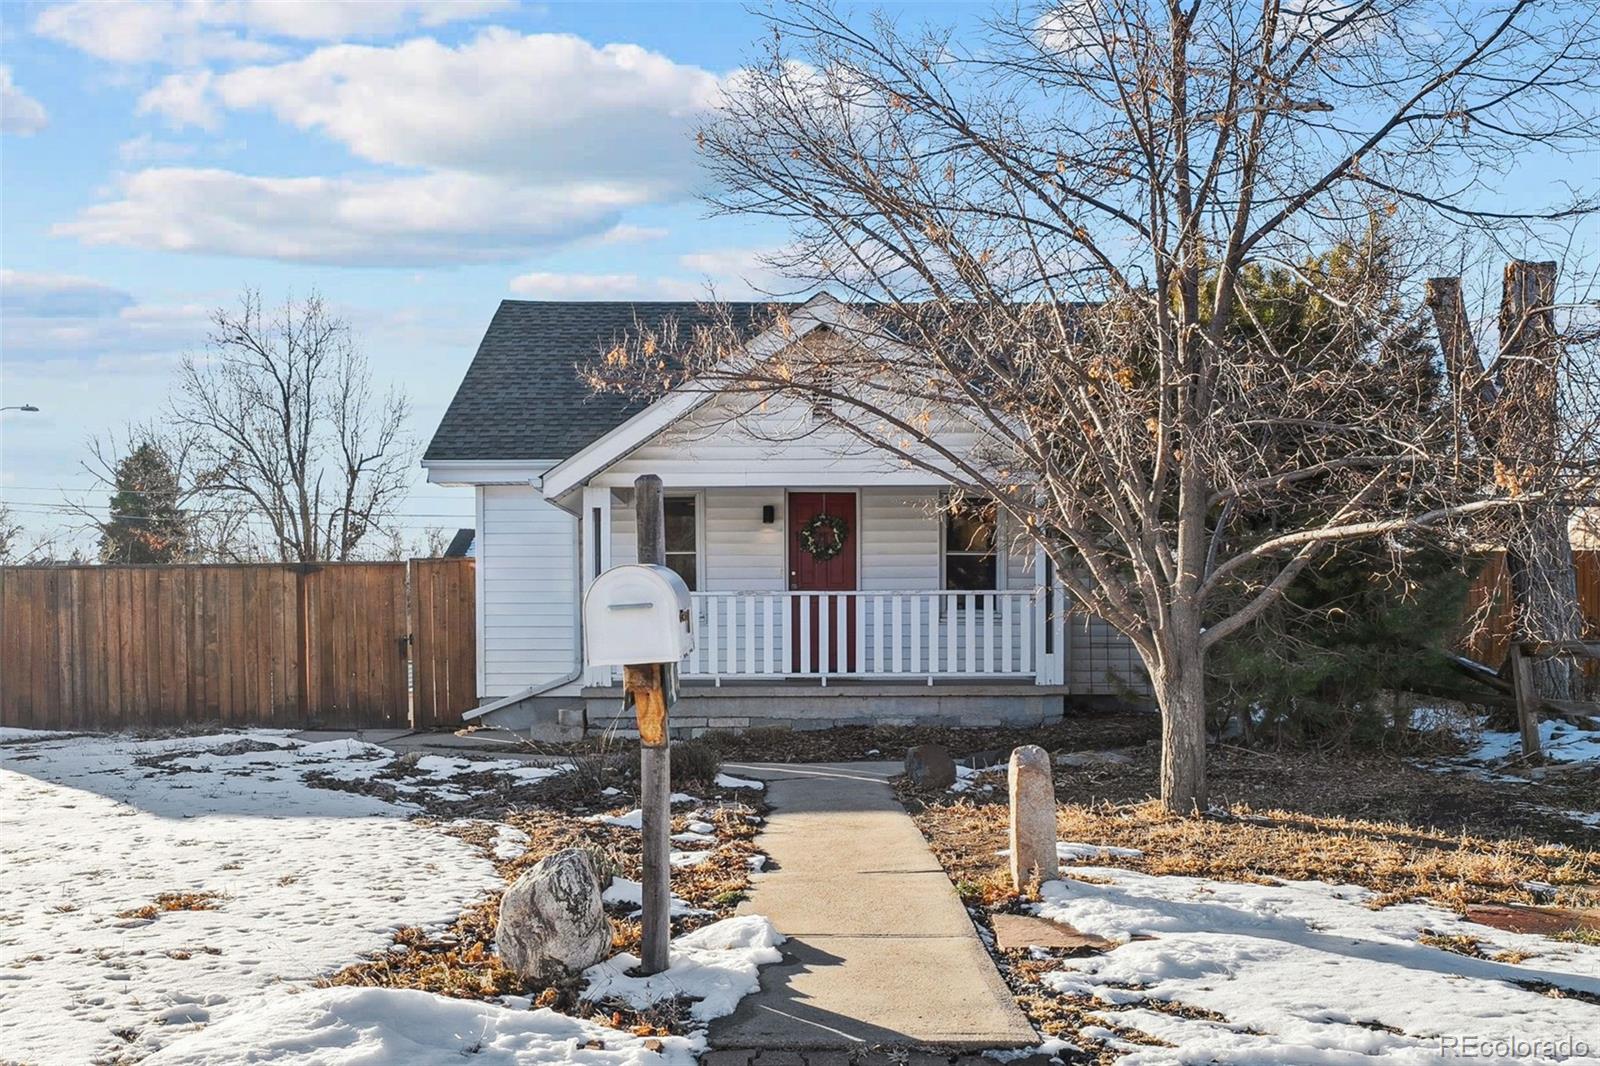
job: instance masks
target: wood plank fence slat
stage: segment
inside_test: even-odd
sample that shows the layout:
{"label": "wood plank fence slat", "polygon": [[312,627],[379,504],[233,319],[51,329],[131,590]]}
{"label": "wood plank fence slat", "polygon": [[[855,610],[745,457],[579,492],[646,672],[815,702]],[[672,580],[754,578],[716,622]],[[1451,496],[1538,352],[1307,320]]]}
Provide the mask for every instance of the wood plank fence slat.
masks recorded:
{"label": "wood plank fence slat", "polygon": [[[0,725],[25,728],[109,730],[216,722],[231,726],[367,728],[455,723],[476,701],[472,560],[453,559],[371,563],[135,566],[0,567]],[[412,700],[412,677],[428,689]],[[405,638],[417,628],[423,631],[408,646]]]}

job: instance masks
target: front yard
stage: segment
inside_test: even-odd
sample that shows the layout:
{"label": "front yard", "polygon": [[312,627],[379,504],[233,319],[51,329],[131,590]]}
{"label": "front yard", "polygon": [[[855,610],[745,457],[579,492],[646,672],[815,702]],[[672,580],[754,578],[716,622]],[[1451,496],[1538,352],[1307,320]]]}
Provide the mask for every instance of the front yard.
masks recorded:
{"label": "front yard", "polygon": [[[1600,1061],[1600,833],[1593,828],[1600,766],[1578,760],[1528,776],[1484,760],[1504,754],[1502,736],[1474,736],[1455,757],[1322,757],[1215,747],[1211,764],[1213,808],[1206,818],[1170,818],[1146,798],[1156,789],[1154,746],[1055,753],[1062,877],[1017,897],[1005,873],[1008,815],[1003,771],[964,776],[955,791],[933,794],[902,787],[902,796],[969,907],[1019,1002],[1067,1063],[1438,1062],[1441,1055],[1535,1062]],[[996,917],[1010,913],[1053,919],[1083,935],[1077,947],[996,946]]]}
{"label": "front yard", "polygon": [[[761,820],[759,791],[712,785],[677,805],[674,891],[682,898],[673,969],[650,985],[625,975],[637,937],[638,832],[629,816],[628,776],[603,759],[550,768],[525,761],[406,755],[355,740],[308,741],[266,730],[144,739],[7,731],[0,740],[0,1061],[44,1064],[222,1062],[437,1061],[470,1052],[481,1062],[691,1063],[702,1045],[704,1022],[754,987],[757,965],[774,957],[770,927],[729,916],[759,858],[750,842]],[[500,965],[492,950],[499,892],[538,858],[568,844],[590,847],[616,872],[606,896],[617,927],[615,958],[560,986],[531,985]]]}

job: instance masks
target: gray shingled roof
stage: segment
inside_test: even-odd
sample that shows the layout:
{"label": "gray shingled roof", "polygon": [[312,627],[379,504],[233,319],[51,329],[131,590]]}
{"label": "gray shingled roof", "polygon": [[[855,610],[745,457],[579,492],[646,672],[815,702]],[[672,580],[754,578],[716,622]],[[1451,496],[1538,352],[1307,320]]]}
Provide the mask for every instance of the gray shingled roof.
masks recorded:
{"label": "gray shingled roof", "polygon": [[[610,393],[595,394],[578,375],[578,364],[594,360],[625,334],[642,326],[653,328],[671,316],[685,329],[707,320],[707,313],[693,302],[555,302],[502,300],[464,377],[425,453],[425,460],[560,460],[572,455],[645,407],[637,398]],[[748,326],[765,303],[730,304],[737,320]]]}

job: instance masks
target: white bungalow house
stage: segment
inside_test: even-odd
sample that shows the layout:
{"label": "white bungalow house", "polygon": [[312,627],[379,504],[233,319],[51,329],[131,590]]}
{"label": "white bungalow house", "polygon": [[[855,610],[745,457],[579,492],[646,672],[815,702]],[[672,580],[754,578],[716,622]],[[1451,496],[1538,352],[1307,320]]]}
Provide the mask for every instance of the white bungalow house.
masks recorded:
{"label": "white bungalow house", "polygon": [[[681,664],[682,692],[672,720],[679,730],[783,724],[799,728],[855,723],[1033,724],[1061,716],[1066,698],[1116,696],[1143,689],[1143,670],[1128,641],[1102,621],[1072,611],[1044,553],[977,509],[950,515],[942,480],[822,423],[796,434],[794,421],[815,416],[696,391],[674,392],[652,403],[592,391],[580,377],[579,364],[597,358],[625,332],[672,317],[688,327],[701,313],[693,303],[502,302],[423,459],[429,482],[475,488],[479,718],[544,735],[566,735],[611,724],[622,704],[611,669],[584,671],[578,610],[588,582],[610,566],[636,560],[632,487],[639,474],[656,474],[664,482],[668,562],[692,589],[696,650]],[[772,351],[817,329],[837,329],[855,311],[822,295],[792,310],[787,335],[752,335],[751,351]],[[733,308],[748,322],[761,304]]]}

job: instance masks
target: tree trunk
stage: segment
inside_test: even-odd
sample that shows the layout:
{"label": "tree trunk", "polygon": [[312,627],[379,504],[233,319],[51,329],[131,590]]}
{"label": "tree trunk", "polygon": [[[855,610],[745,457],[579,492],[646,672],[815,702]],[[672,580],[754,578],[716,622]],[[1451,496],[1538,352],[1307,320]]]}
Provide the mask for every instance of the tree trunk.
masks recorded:
{"label": "tree trunk", "polygon": [[1169,812],[1186,815],[1207,809],[1205,679],[1203,654],[1197,648],[1174,656],[1171,663],[1150,672],[1162,718],[1160,785],[1161,802]]}
{"label": "tree trunk", "polygon": [[[1546,468],[1558,458],[1561,340],[1554,316],[1557,263],[1513,260],[1505,268],[1499,327],[1501,339],[1501,394],[1497,408],[1502,423],[1499,457],[1515,473]],[[1522,639],[1560,641],[1581,639],[1582,627],[1566,508],[1557,501],[1535,503],[1508,543],[1507,564],[1517,613],[1516,632]],[[1571,699],[1571,667],[1566,660],[1551,658],[1536,662],[1533,677],[1538,694],[1553,699]]]}
{"label": "tree trunk", "polygon": [[[1583,624],[1578,599],[1568,524],[1565,510],[1540,508],[1507,551],[1507,568],[1516,609],[1515,630],[1519,638],[1556,642],[1582,639]],[[1536,691],[1546,699],[1573,700],[1571,663],[1561,657],[1540,658],[1531,664]]]}

